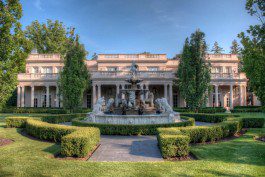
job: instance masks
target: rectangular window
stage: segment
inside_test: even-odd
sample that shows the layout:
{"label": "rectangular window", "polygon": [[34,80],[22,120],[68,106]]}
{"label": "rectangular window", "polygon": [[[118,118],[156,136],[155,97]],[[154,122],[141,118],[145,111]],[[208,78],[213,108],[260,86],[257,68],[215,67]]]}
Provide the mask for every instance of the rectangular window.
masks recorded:
{"label": "rectangular window", "polygon": [[92,108],[91,99],[91,94],[87,94],[87,108]]}
{"label": "rectangular window", "polygon": [[46,74],[52,73],[52,67],[43,67],[43,73]]}
{"label": "rectangular window", "polygon": [[33,67],[33,73],[35,74],[39,73],[39,68],[37,67]]}
{"label": "rectangular window", "polygon": [[157,67],[148,67],[148,71],[158,71],[160,69]]}
{"label": "rectangular window", "polygon": [[232,73],[232,67],[225,67],[225,73]]}
{"label": "rectangular window", "polygon": [[107,71],[118,71],[118,68],[116,67],[109,67],[108,66]]}

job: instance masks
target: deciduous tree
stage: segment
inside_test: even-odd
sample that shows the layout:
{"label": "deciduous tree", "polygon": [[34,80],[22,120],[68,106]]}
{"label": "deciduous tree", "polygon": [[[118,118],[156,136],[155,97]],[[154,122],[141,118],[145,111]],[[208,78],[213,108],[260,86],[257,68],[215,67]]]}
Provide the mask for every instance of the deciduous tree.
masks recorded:
{"label": "deciduous tree", "polygon": [[205,106],[205,103],[207,96],[206,92],[209,88],[210,78],[210,70],[208,62],[206,60],[206,52],[207,46],[205,40],[205,34],[199,30],[192,34],[190,40],[187,38],[184,45],[183,50],[180,61],[179,67],[177,73],[179,89],[181,94],[184,98],[188,107],[196,111],[199,108]]}
{"label": "deciduous tree", "polygon": [[263,105],[265,105],[265,76],[264,78],[265,65],[265,19],[264,21],[265,15],[265,0],[247,0],[246,9],[250,15],[257,17],[260,23],[256,25],[248,27],[247,34],[243,32],[239,34],[239,38],[241,38],[241,42],[243,46],[242,52],[243,66],[243,71],[245,71],[247,76],[249,79],[249,85],[254,92],[258,97]]}
{"label": "deciduous tree", "polygon": [[21,29],[21,25],[19,21],[22,16],[22,7],[19,0],[0,0],[0,110],[4,106],[6,102],[12,94],[17,84],[17,74],[25,69],[25,60],[28,54],[31,49],[30,43],[26,39]]}

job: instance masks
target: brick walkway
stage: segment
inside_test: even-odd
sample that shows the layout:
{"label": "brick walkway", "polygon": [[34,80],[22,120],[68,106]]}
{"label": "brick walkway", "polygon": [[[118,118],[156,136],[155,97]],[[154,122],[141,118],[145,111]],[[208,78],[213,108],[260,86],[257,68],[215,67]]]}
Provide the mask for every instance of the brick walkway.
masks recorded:
{"label": "brick walkway", "polygon": [[105,136],[101,136],[101,140],[100,142],[101,144],[89,160],[90,161],[163,161],[161,154],[157,145],[157,141],[155,136],[109,136],[103,135]]}

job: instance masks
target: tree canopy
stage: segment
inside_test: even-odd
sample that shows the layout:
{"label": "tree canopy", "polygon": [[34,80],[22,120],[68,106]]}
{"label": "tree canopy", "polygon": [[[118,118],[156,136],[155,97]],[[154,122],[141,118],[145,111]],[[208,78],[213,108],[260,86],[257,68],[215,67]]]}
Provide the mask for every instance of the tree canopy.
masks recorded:
{"label": "tree canopy", "polygon": [[210,78],[210,69],[209,64],[206,60],[206,53],[207,47],[205,39],[205,34],[198,29],[195,33],[191,34],[190,40],[187,38],[184,45],[181,57],[179,66],[177,71],[178,83],[181,95],[183,96],[186,101],[187,106],[192,109],[196,110],[201,107],[205,106],[207,96],[206,92],[209,88]]}
{"label": "tree canopy", "polygon": [[212,52],[215,54],[220,54],[224,51],[223,48],[220,47],[217,41],[215,41],[214,45],[211,51]]}
{"label": "tree canopy", "polygon": [[19,21],[22,16],[22,7],[19,0],[0,0],[0,110],[4,106],[6,102],[12,94],[17,84],[17,74],[25,69],[25,60],[29,53],[31,49],[31,45],[26,39],[22,30],[21,29],[21,25]]}
{"label": "tree canopy", "polygon": [[265,15],[265,0],[247,0],[246,9],[250,15],[257,17],[260,23],[254,26],[250,26],[246,33],[242,32],[239,34],[239,38],[241,38],[241,42],[243,46],[242,53],[243,66],[243,70],[246,74],[249,79],[249,85],[250,87],[258,97],[263,105],[265,104],[265,79],[264,75],[265,67],[265,25],[264,21]]}
{"label": "tree canopy", "polygon": [[58,20],[53,21],[49,19],[48,19],[46,23],[40,24],[37,20],[32,22],[31,25],[27,26],[25,31],[25,35],[33,44],[35,49],[37,49],[38,53],[58,53],[62,55],[63,56],[66,54],[67,50],[67,45],[70,35],[74,32],[74,28],[66,28],[63,24],[63,23],[58,21]]}

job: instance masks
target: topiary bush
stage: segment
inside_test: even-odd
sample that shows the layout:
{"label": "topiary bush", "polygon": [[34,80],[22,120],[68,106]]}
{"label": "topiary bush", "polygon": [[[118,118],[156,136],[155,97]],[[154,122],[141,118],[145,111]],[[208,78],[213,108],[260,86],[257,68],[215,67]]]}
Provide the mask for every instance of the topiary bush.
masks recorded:
{"label": "topiary bush", "polygon": [[184,116],[181,116],[181,119],[187,120],[184,122],[180,122],[168,124],[152,124],[140,125],[136,125],[128,124],[130,125],[114,124],[106,124],[98,123],[84,122],[79,119],[75,119],[72,121],[72,125],[83,127],[96,127],[100,129],[101,134],[106,135],[156,135],[157,133],[157,128],[162,127],[178,127],[193,126],[195,122],[193,118],[188,117]]}
{"label": "topiary bush", "polygon": [[19,128],[25,128],[26,122],[26,120],[29,118],[27,117],[7,117],[9,118],[5,118],[6,126],[6,127]]}
{"label": "topiary bush", "polygon": [[242,124],[243,128],[261,128],[263,127],[265,122],[265,118],[242,118]]}

